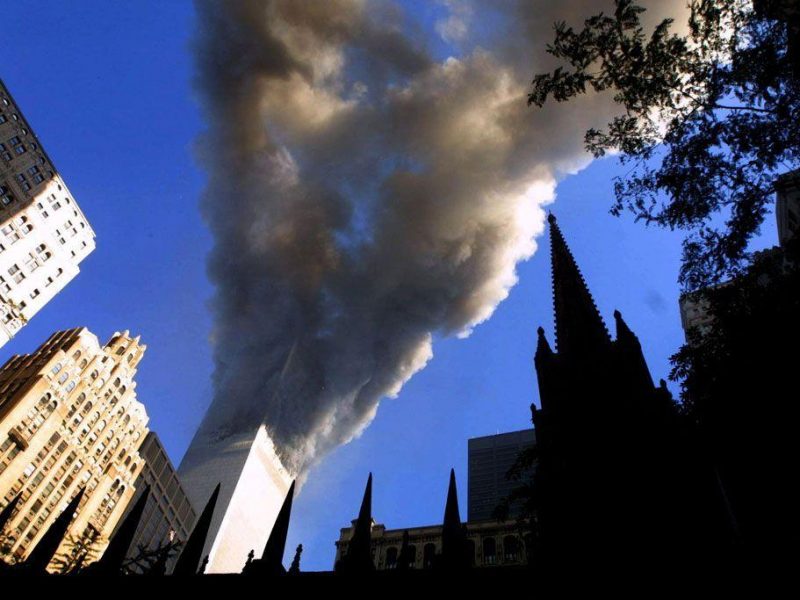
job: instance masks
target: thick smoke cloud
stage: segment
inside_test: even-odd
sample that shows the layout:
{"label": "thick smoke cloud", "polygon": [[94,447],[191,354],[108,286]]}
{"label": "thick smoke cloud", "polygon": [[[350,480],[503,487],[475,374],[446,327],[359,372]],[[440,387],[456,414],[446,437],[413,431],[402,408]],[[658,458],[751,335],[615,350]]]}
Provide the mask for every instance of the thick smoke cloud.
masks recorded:
{"label": "thick smoke cloud", "polygon": [[[404,383],[431,359],[434,336],[463,335],[490,316],[516,282],[515,265],[531,256],[558,179],[588,163],[581,141],[586,128],[606,122],[614,110],[609,98],[594,96],[536,111],[526,107],[526,93],[532,74],[551,65],[543,47],[552,38],[552,22],[564,19],[575,24],[609,4],[595,0],[444,1],[437,5],[442,15],[433,23],[414,23],[397,3],[363,0],[198,0],[197,83],[209,127],[197,146],[209,177],[201,208],[216,241],[207,267],[217,290],[214,299],[215,398],[203,426],[205,432],[220,437],[265,423],[286,465],[300,474],[329,450],[352,439],[373,419],[380,399],[398,394]],[[659,17],[682,1],[656,1]]]}

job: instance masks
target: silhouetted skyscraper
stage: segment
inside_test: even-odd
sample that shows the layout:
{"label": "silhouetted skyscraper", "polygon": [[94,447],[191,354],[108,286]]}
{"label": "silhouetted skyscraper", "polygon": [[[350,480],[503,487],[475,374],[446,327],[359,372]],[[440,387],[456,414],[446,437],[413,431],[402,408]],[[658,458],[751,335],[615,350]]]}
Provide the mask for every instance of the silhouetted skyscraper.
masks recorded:
{"label": "silhouetted skyscraper", "polygon": [[[513,490],[529,480],[525,478],[520,481],[508,479],[507,474],[516,462],[521,452],[535,444],[535,433],[533,429],[528,429],[468,439],[468,522],[492,520],[494,510]],[[518,513],[517,506],[512,506],[508,516],[514,518]]]}

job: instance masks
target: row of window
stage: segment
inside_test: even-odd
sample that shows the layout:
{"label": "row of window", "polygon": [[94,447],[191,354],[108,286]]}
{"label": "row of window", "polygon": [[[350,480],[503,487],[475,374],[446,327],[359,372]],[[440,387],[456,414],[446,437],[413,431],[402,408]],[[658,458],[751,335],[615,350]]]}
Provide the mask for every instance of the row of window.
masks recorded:
{"label": "row of window", "polygon": [[[509,563],[521,560],[521,544],[517,536],[509,535],[503,538],[503,554],[504,562]],[[497,542],[494,537],[484,537],[482,541],[482,550],[483,564],[488,565],[498,564]],[[436,545],[428,542],[423,548],[423,568],[431,568],[435,560],[436,552]],[[400,558],[398,547],[391,547],[386,550],[385,563],[385,569],[396,569]],[[417,556],[416,545],[408,545],[408,566],[413,568],[416,564]],[[473,540],[467,540],[473,562],[475,558],[475,544]]]}

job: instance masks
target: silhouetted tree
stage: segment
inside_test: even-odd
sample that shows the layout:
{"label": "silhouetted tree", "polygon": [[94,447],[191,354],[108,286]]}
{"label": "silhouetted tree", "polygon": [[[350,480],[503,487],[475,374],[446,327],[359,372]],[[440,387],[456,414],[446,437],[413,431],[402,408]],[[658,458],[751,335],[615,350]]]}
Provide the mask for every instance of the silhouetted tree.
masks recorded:
{"label": "silhouetted tree", "polygon": [[137,552],[123,563],[123,572],[156,575],[164,575],[166,572],[166,567],[170,558],[178,554],[182,546],[180,541],[175,540],[161,543],[153,549],[142,545],[137,546]]}
{"label": "silhouetted tree", "polygon": [[77,536],[70,534],[66,535],[67,549],[64,553],[57,553],[53,560],[53,564],[56,568],[58,573],[65,574],[74,572],[80,569],[82,566],[92,562],[98,558],[99,554],[96,543],[99,536],[97,531],[92,527],[87,527],[81,535]]}
{"label": "silhouetted tree", "polygon": [[[691,0],[688,36],[672,33],[672,20],[662,21],[648,37],[639,19],[644,9],[629,0],[616,0],[616,9],[612,15],[600,14],[587,19],[583,29],[577,32],[563,22],[555,24],[555,40],[546,50],[567,65],[534,77],[528,103],[541,106],[550,98],[564,102],[591,90],[610,93],[623,111],[602,130],[590,129],[585,136],[585,146],[596,158],[615,151],[630,170],[616,181],[613,215],[628,210],[645,223],[686,230],[680,280],[686,289],[696,289],[731,277],[748,264],[748,241],[756,234],[774,197],[776,177],[800,165],[800,99],[797,64],[798,11],[794,0]],[[787,49],[793,43],[794,55]]]}
{"label": "silhouetted tree", "polygon": [[800,437],[797,433],[800,411],[797,400],[797,341],[800,336],[800,243],[796,237],[783,249],[760,253],[742,276],[725,284],[693,294],[695,299],[713,318],[707,326],[689,332],[689,340],[673,358],[673,377],[681,381],[684,409],[696,423],[717,471],[728,510],[742,541],[755,550],[777,549],[775,542],[794,544],[800,543],[800,528],[794,513],[800,496],[795,466],[800,458]]}
{"label": "silhouetted tree", "polygon": [[508,496],[504,497],[493,511],[493,518],[502,521],[507,521],[511,518],[512,508],[517,512],[515,518],[520,538],[524,541],[530,565],[535,561],[530,559],[538,553],[536,542],[538,538],[537,523],[537,499],[532,474],[535,468],[538,456],[536,445],[532,445],[523,449],[517,457],[514,463],[505,476],[507,480],[514,481],[518,483]]}

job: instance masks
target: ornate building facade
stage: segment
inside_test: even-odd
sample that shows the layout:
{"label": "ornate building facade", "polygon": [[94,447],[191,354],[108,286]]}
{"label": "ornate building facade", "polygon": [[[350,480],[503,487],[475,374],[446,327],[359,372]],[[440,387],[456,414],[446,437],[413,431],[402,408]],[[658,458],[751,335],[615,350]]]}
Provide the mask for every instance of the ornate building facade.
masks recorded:
{"label": "ornate building facade", "polygon": [[44,149],[5,86],[0,79],[0,347],[13,336],[79,272],[79,264],[95,247],[93,230]]}
{"label": "ornate building facade", "polygon": [[[443,525],[436,525],[387,530],[384,525],[373,523],[371,531],[371,549],[375,570],[398,570],[404,535],[408,535],[408,549],[407,553],[408,569],[432,569],[435,565],[436,557],[442,553]],[[527,564],[528,559],[520,528],[514,519],[504,522],[484,521],[465,524],[467,551],[473,567],[519,567]],[[353,527],[341,529],[340,538],[336,542],[336,563],[348,552],[348,543],[353,533]]]}
{"label": "ornate building facade", "polygon": [[18,562],[24,559],[71,500],[82,489],[84,494],[65,538],[50,565],[51,570],[62,571],[92,560],[101,554],[135,490],[134,484],[144,465],[138,451],[147,434],[148,417],[143,405],[137,400],[134,377],[146,347],[126,332],[116,332],[104,346],[85,327],[54,333],[36,352],[11,357],[0,370],[0,493],[4,507],[19,495],[16,511],[0,535],[0,556],[7,562]]}

